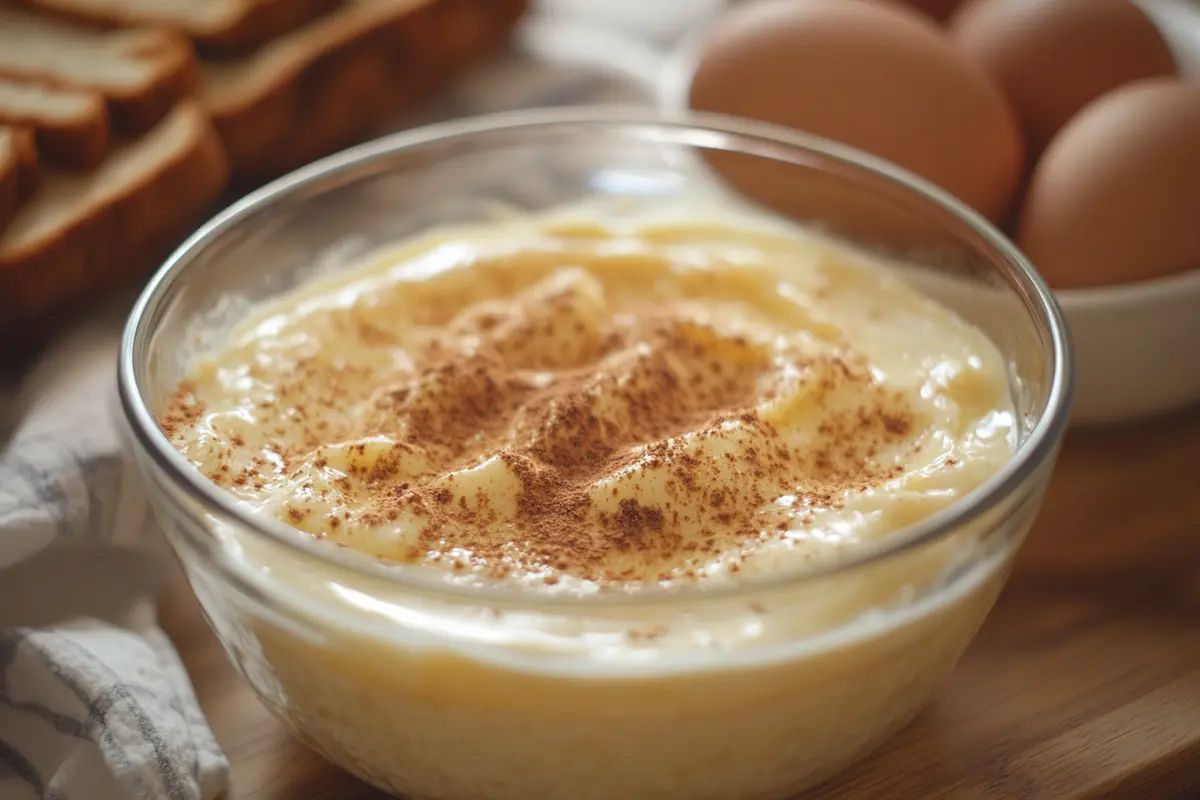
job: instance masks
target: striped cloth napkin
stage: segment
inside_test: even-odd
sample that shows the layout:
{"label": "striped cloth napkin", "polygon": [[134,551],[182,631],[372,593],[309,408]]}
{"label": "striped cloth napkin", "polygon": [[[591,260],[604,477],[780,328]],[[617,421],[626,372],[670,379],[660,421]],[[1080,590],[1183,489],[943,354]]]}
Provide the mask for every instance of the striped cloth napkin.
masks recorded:
{"label": "striped cloth napkin", "polygon": [[[156,625],[154,602],[165,574],[166,547],[154,526],[136,474],[122,454],[121,427],[116,403],[115,356],[122,325],[132,299],[127,297],[82,322],[46,355],[9,398],[0,393],[0,800],[212,800],[228,788],[229,765],[204,720],[188,677],[166,634]],[[659,65],[657,52],[592,23],[573,26],[536,16],[522,27],[519,47],[445,93],[403,126],[512,108],[581,103],[645,103],[647,94],[643,79]]]}
{"label": "striped cloth napkin", "polygon": [[167,555],[155,534],[138,478],[122,455],[115,400],[115,353],[126,301],[81,324],[27,376],[12,402],[19,421],[0,455],[0,798],[77,800],[211,800],[227,786],[228,765],[205,723],[185,671],[167,637],[156,625],[153,604]]}

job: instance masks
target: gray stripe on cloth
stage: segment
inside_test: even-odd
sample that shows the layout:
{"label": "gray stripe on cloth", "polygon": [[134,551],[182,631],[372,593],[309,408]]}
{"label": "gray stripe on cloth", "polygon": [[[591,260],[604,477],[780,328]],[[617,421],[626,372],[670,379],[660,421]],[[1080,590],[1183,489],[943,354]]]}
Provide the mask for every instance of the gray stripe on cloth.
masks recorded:
{"label": "gray stripe on cloth", "polygon": [[0,685],[0,705],[41,718],[53,727],[58,732],[66,735],[85,740],[91,739],[85,723],[73,717],[56,711],[42,704],[13,700]]}
{"label": "gray stripe on cloth", "polygon": [[121,455],[82,435],[66,443],[59,437],[49,435],[25,438],[0,451],[0,525],[17,513],[28,515],[32,512],[55,525],[57,536],[85,540],[107,540],[111,534],[112,518],[109,500],[117,496],[124,464]]}
{"label": "gray stripe on cloth", "polygon": [[65,494],[59,481],[54,475],[53,468],[43,463],[34,455],[40,452],[39,448],[28,447],[31,455],[27,456],[14,446],[0,451],[0,526],[19,512],[27,514],[31,511],[31,505],[38,510],[37,516],[57,521],[59,535],[63,535],[62,512],[66,504]]}
{"label": "gray stripe on cloth", "polygon": [[18,629],[8,632],[7,636],[18,637],[19,643],[23,642],[38,656],[53,678],[72,692],[89,714],[88,730],[93,732],[92,739],[102,748],[106,757],[115,762],[114,766],[133,781],[135,790],[143,798],[154,797],[148,793],[140,775],[134,774],[127,755],[117,742],[111,730],[103,724],[103,719],[96,720],[91,714],[92,705],[86,688],[64,671],[62,667],[54,658],[53,652],[39,647],[29,639],[35,633],[51,634],[49,631],[30,631]]}
{"label": "gray stripe on cloth", "polygon": [[[89,720],[99,735],[99,742],[107,758],[113,761],[123,777],[131,781],[135,791],[142,800],[160,800],[165,796],[175,800],[198,800],[200,790],[191,791],[190,782],[183,777],[172,762],[164,737],[155,725],[152,717],[135,697],[131,689],[136,689],[153,696],[153,689],[123,681],[110,666],[67,636],[55,631],[36,631],[38,638],[53,638],[52,646],[45,646],[26,636],[26,644],[40,656],[55,678],[74,693],[87,708]],[[110,722],[110,713],[123,703],[151,756],[148,764],[152,769],[138,769],[114,734]],[[55,660],[55,653],[70,652],[76,668],[93,674],[86,676],[88,683],[101,687],[90,697],[87,685],[78,681]],[[186,743],[192,763],[197,761],[196,744],[189,739]],[[173,710],[179,711],[178,697],[163,698]]]}
{"label": "gray stripe on cloth", "polygon": [[15,777],[23,781],[31,787],[36,796],[44,796],[44,783],[34,766],[13,747],[0,739],[0,784],[10,777]]}
{"label": "gray stripe on cloth", "polygon": [[222,770],[227,768],[222,752],[203,715],[198,702],[193,693],[190,678],[169,637],[160,629],[155,628],[144,632],[143,636],[159,654],[161,667],[167,675],[170,685],[187,696],[176,696],[174,708],[179,712],[191,734],[192,776],[199,786],[204,765],[201,759],[207,755],[207,760],[220,762]]}

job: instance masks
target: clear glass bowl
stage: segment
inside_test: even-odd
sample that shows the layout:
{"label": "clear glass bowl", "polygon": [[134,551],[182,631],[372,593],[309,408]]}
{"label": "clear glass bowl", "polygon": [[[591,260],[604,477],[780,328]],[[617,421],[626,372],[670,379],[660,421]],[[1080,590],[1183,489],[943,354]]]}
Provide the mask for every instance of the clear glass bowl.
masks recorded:
{"label": "clear glass bowl", "polygon": [[[705,115],[665,120],[650,112],[579,109],[508,114],[414,130],[352,149],[279,180],[225,211],[182,246],[147,287],[130,320],[120,357],[120,390],[134,452],[156,512],[212,625],[232,658],[267,707],[301,739],[333,761],[383,789],[414,798],[782,798],[822,780],[860,758],[913,718],[953,666],[984,620],[1040,504],[1067,416],[1071,382],[1070,351],[1059,309],[1028,263],[987,223],[932,186],[864,154],[794,132]],[[367,249],[438,223],[485,221],[515,209],[535,211],[601,194],[623,198],[630,213],[672,198],[719,191],[735,196],[738,186],[765,206],[912,260],[901,273],[989,334],[1007,360],[1015,405],[1024,422],[1015,456],[1002,471],[958,503],[835,564],[719,590],[684,589],[636,596],[565,598],[451,588],[418,571],[387,568],[248,513],[175,452],[154,420],[196,354],[216,344],[255,302],[279,295],[317,272],[338,270]],[[677,626],[688,634],[668,649],[649,637],[630,643],[628,629],[648,625]],[[722,648],[722,631],[762,632],[759,644]]]}

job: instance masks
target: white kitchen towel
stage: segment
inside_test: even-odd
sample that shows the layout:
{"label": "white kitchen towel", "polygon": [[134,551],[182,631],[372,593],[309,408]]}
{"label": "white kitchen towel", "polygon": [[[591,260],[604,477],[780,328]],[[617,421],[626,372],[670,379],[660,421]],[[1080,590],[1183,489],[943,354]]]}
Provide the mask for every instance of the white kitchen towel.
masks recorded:
{"label": "white kitchen towel", "polygon": [[228,765],[205,723],[187,677],[167,637],[156,627],[151,602],[158,587],[162,555],[136,475],[124,460],[115,415],[115,352],[127,299],[85,321],[46,356],[8,401],[17,423],[0,455],[0,798],[78,800],[212,800],[227,786]]}
{"label": "white kitchen towel", "polygon": [[[188,678],[166,635],[156,626],[153,602],[164,574],[165,547],[155,529],[137,477],[123,451],[116,405],[115,359],[122,323],[133,298],[125,297],[80,324],[55,345],[9,397],[0,396],[0,800],[212,800],[228,787],[228,764],[204,721]],[[523,27],[518,48],[460,83],[403,125],[512,108],[575,103],[645,102],[648,87],[630,82],[631,64],[656,64],[653,52],[631,40],[615,49],[613,34],[535,17]],[[607,75],[595,71],[619,52],[625,67]]]}

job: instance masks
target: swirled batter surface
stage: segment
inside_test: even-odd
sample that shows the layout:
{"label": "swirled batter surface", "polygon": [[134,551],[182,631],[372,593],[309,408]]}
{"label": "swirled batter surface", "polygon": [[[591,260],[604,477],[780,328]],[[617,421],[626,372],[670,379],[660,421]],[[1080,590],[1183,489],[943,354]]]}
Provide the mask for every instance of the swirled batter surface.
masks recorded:
{"label": "swirled batter surface", "polygon": [[983,334],[853,250],[807,234],[717,224],[602,225],[559,218],[435,232],[333,277],[311,283],[256,313],[235,332],[224,349],[201,361],[160,419],[175,444],[202,472],[261,513],[274,515],[300,530],[388,560],[429,565],[462,582],[513,581],[545,591],[590,591],[668,583],[718,581],[824,558],[896,530],[960,498],[1005,464],[1015,443],[1015,422],[1002,358]]}

